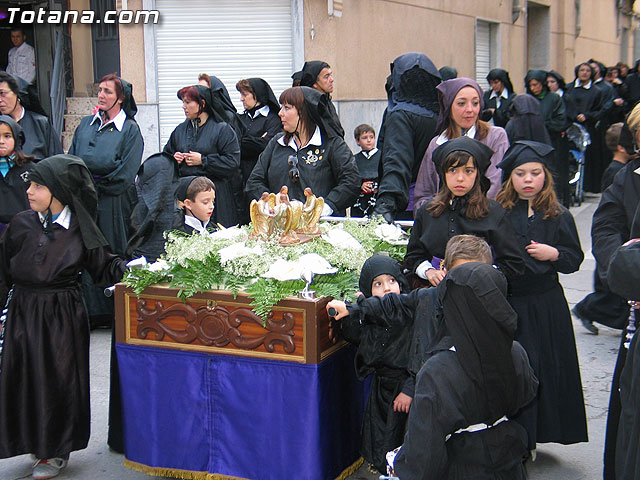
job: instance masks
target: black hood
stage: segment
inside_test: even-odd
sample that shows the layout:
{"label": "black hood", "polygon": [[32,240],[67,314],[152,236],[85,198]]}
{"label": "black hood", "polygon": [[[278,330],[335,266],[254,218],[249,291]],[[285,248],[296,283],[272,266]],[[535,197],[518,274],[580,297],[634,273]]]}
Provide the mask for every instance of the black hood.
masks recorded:
{"label": "black hood", "polygon": [[527,94],[534,95],[531,91],[529,87],[529,81],[534,79],[542,83],[543,91],[548,91],[546,80],[548,74],[545,70],[537,69],[529,70],[526,75],[524,80],[525,82],[525,89]]}
{"label": "black hood", "polygon": [[329,100],[328,95],[322,93],[310,87],[302,86],[301,88],[303,93],[305,106],[313,123],[319,127],[321,131],[327,138],[342,137],[340,128],[335,123],[335,119],[331,114],[328,105]]}
{"label": "black hood", "polygon": [[279,103],[274,94],[269,84],[263,78],[249,78],[248,80],[249,84],[254,92],[257,102],[263,105],[268,105],[271,111],[275,113],[279,111],[280,107]]}
{"label": "black hood", "polygon": [[380,275],[387,274],[395,278],[399,285],[401,292],[407,292],[409,288],[407,280],[403,273],[400,264],[390,256],[376,254],[366,260],[361,270],[359,282],[359,290],[367,297],[372,296],[372,283],[375,278]]}
{"label": "black hood", "polygon": [[304,64],[302,71],[302,74],[300,80],[300,86],[306,86],[311,87],[315,84],[320,73],[324,68],[330,68],[329,64],[323,61],[309,61]]}
{"label": "black hood", "polygon": [[124,111],[128,118],[133,119],[138,111],[136,103],[133,96],[132,90],[133,88],[131,84],[124,79],[120,78],[122,84],[123,90],[123,94],[124,98],[122,103],[121,108]]}
{"label": "black hood", "polygon": [[486,78],[488,82],[492,80],[497,80],[501,81],[510,94],[513,94],[514,92],[513,86],[508,73],[505,69],[496,68],[491,70],[488,74]]}
{"label": "black hood", "polygon": [[424,116],[434,117],[438,115],[439,109],[436,87],[441,81],[440,73],[430,59],[422,53],[411,52],[397,57],[391,65],[392,88],[389,100],[388,111],[402,110],[412,112]]}
{"label": "black hood", "polygon": [[18,151],[22,150],[25,140],[25,135],[22,128],[11,116],[7,115],[0,115],[0,124],[5,124],[9,126],[12,132],[12,135],[15,141],[15,145],[14,150]]}

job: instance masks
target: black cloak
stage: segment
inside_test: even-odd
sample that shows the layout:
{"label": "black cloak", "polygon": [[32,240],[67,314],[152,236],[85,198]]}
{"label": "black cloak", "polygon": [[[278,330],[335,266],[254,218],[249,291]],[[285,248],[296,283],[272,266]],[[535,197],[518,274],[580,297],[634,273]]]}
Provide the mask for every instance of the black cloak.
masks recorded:
{"label": "black cloak", "polygon": [[402,214],[409,204],[412,186],[415,182],[422,159],[427,148],[436,131],[436,121],[439,110],[435,88],[441,81],[440,74],[433,63],[426,55],[414,52],[398,56],[391,65],[391,82],[388,91],[388,104],[381,130],[384,141],[380,166],[381,173],[377,203],[374,213],[382,215],[388,221],[392,221],[397,215],[412,217],[411,213]]}
{"label": "black cloak", "polygon": [[127,249],[128,256],[133,257],[145,256],[149,261],[155,261],[164,251],[165,240],[163,234],[172,227],[176,209],[175,192],[179,177],[177,164],[173,158],[163,153],[157,153],[146,159],[139,169],[136,184],[138,202],[133,212],[131,221],[134,234],[130,237]]}
{"label": "black cloak", "polygon": [[[445,287],[440,289],[445,323],[441,329],[438,343],[431,350],[431,355],[418,374],[415,397],[410,410],[408,430],[404,443],[395,460],[395,473],[404,480],[432,478],[460,479],[467,478],[506,478],[517,480],[527,478],[522,462],[527,451],[525,430],[519,425],[507,419],[535,396],[537,382],[529,365],[524,350],[513,340],[518,318],[506,300],[506,278],[489,264],[471,262],[457,267],[449,272],[443,281]],[[478,424],[496,425],[476,431],[459,431]]]}
{"label": "black cloak", "polygon": [[519,140],[529,140],[544,143],[551,145],[551,139],[547,130],[541,114],[541,106],[539,101],[534,96],[527,94],[516,95],[512,100],[510,106],[511,118],[505,127],[509,140],[510,144]]}

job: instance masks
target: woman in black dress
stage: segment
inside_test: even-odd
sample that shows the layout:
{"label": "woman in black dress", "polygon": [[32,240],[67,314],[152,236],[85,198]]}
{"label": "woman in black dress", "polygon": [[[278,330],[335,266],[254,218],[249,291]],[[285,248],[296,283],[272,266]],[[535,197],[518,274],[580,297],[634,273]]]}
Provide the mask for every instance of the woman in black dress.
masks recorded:
{"label": "woman in black dress", "polygon": [[278,192],[282,186],[287,186],[290,198],[305,202],[304,188],[310,187],[314,195],[324,198],[323,215],[340,214],[356,200],[360,187],[360,177],[352,153],[340,135],[328,109],[326,96],[309,87],[293,87],[284,91],[280,97],[281,108],[279,115],[285,132],[273,138],[259,157],[258,161],[247,182],[246,191],[250,198],[259,199],[264,192]]}
{"label": "woman in black dress", "polygon": [[212,222],[228,227],[235,225],[239,222],[233,185],[233,180],[239,177],[240,159],[240,149],[237,137],[233,129],[218,112],[214,103],[215,99],[211,89],[200,85],[183,87],[178,93],[178,98],[182,100],[186,120],[175,128],[164,148],[164,152],[173,157],[178,164],[180,176],[205,176],[213,181],[216,187],[217,199],[213,215]]}

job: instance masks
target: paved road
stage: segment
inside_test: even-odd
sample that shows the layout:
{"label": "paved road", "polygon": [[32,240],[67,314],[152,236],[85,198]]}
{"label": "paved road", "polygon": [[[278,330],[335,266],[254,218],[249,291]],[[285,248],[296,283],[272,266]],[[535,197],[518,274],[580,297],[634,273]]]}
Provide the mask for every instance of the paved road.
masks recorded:
{"label": "paved road", "polygon": [[[589,335],[578,321],[574,321],[589,425],[589,443],[570,446],[550,444],[538,446],[538,460],[529,466],[530,480],[596,480],[601,478],[602,456],[609,390],[619,339],[619,331],[602,327],[598,336]],[[69,466],[58,478],[80,480],[146,480],[154,478],[128,469],[123,466],[123,457],[109,451],[106,444],[108,391],[109,331],[93,331],[91,337],[91,388],[92,410],[92,435],[87,449],[72,454]],[[590,240],[589,233],[592,215],[598,202],[598,197],[588,197],[582,206],[571,208],[577,223],[586,257],[580,271],[571,275],[563,275],[561,280],[571,306],[583,298],[591,289],[594,261],[590,251]],[[30,478],[31,470],[31,460],[27,455],[10,459],[0,460],[0,480],[14,480]],[[363,467],[350,479],[376,479],[377,476],[368,474]]]}

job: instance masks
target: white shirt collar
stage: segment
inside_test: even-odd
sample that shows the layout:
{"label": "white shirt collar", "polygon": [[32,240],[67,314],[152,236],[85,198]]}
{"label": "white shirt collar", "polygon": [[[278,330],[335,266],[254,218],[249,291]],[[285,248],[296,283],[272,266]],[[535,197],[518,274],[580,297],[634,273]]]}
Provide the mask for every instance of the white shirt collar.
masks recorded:
{"label": "white shirt collar", "polygon": [[192,227],[196,230],[202,235],[208,234],[206,227],[209,222],[203,223],[197,218],[193,216],[189,215],[185,215],[185,224]]}
{"label": "white shirt collar", "polygon": [[256,110],[252,118],[254,119],[259,115],[266,117],[269,115],[270,111],[270,109],[268,105],[264,105],[264,106]]}
{"label": "white shirt collar", "polygon": [[[505,88],[504,87],[502,91],[499,95],[501,97],[505,99],[508,99],[508,90]],[[492,98],[498,97],[498,94],[493,90],[490,96],[490,100]]]}
{"label": "white shirt collar", "polygon": [[592,85],[592,81],[590,80],[587,84],[583,85],[580,84],[580,80],[578,79],[577,78],[574,84],[575,88],[579,88],[580,87],[585,89],[589,89]]}
{"label": "white shirt collar", "polygon": [[[322,136],[320,130],[317,125],[314,133],[306,144],[299,148],[302,149],[312,144],[312,145],[321,146],[322,144]],[[293,137],[293,135],[289,141],[288,146],[292,148],[296,151],[299,150],[297,146]],[[284,135],[276,140],[283,146],[287,146],[284,142]]]}
{"label": "white shirt collar", "polygon": [[[70,226],[71,218],[71,211],[69,206],[65,206],[61,212],[58,216],[53,222],[68,230]],[[42,224],[44,225],[46,221],[46,218],[44,214],[38,211],[38,215]]]}
{"label": "white shirt collar", "polygon": [[375,146],[372,150],[368,151],[362,151],[363,155],[368,159],[369,159],[378,152],[378,150]]}
{"label": "white shirt collar", "polygon": [[[445,143],[449,140],[447,136],[446,137],[446,132],[443,132],[436,140],[436,145],[441,145]],[[464,135],[473,139],[475,138],[476,130],[476,126],[474,125],[471,128],[470,127]]]}
{"label": "white shirt collar", "polygon": [[122,131],[125,122],[127,117],[125,112],[121,109],[117,115],[112,119],[106,123],[102,125],[102,118],[100,115],[100,111],[96,112],[93,119],[90,124],[94,124],[97,119],[100,123],[99,131],[104,128],[112,122],[118,131]]}

